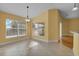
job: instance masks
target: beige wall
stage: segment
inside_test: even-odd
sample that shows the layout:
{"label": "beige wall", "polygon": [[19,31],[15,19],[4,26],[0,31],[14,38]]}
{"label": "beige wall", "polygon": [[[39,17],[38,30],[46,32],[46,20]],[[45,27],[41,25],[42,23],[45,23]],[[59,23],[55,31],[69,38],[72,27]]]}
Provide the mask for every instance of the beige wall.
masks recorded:
{"label": "beige wall", "polygon": [[45,35],[43,36],[35,36],[33,33],[34,32],[33,27],[32,29],[33,31],[32,32],[32,38],[37,39],[43,39],[47,41],[48,39],[48,12],[46,12],[48,11],[44,12],[36,17],[32,18],[32,25],[36,23],[44,23],[45,25],[44,32],[45,30]]}
{"label": "beige wall", "polygon": [[[53,9],[49,10],[45,12],[44,12],[38,16],[33,18],[32,19],[32,23],[44,23],[45,25],[45,30],[44,28],[45,32],[45,35],[43,36],[34,36],[33,31],[32,34],[32,38],[42,39],[43,40],[47,41],[56,40],[59,36],[59,27],[60,15],[58,10],[56,9]],[[32,30],[34,31],[33,28]]]}
{"label": "beige wall", "polygon": [[79,19],[70,19],[70,24],[69,22],[70,25],[69,30],[74,31],[79,31]]}
{"label": "beige wall", "polygon": [[64,19],[63,22],[63,35],[73,35],[69,32],[74,31],[79,31],[79,19],[77,18],[78,19],[74,18],[76,19],[72,18],[74,19]]}
{"label": "beige wall", "polygon": [[63,19],[62,22],[62,34],[65,35],[69,35],[69,21],[71,21],[67,19]]}
{"label": "beige wall", "polygon": [[32,22],[27,22],[26,25],[26,31],[27,29],[26,33],[28,38],[32,38]]}
{"label": "beige wall", "polygon": [[59,15],[60,17],[59,13],[60,12],[56,9],[52,10],[49,10],[49,17],[48,22],[49,20],[49,27],[48,25],[49,29],[48,27],[49,31],[49,41],[52,40],[56,40],[59,36],[59,24],[60,20]]}

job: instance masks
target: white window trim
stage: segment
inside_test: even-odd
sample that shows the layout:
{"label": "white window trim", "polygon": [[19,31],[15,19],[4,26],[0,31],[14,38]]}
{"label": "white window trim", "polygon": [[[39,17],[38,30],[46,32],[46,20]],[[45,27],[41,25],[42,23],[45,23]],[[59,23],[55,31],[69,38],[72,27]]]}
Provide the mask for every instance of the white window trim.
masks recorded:
{"label": "white window trim", "polygon": [[[6,28],[9,29],[16,29],[18,33],[16,35],[8,36],[6,34],[6,38],[12,38],[20,36],[26,36],[26,33],[22,34],[19,34],[19,29],[22,29],[26,30],[26,28],[20,28],[20,23],[19,25],[18,23],[17,25],[17,28]],[[22,26],[26,26],[23,24],[21,24]]]}
{"label": "white window trim", "polygon": [[27,34],[22,34],[24,35],[16,35],[10,36],[6,36],[6,38],[12,38],[20,36],[25,36]]}

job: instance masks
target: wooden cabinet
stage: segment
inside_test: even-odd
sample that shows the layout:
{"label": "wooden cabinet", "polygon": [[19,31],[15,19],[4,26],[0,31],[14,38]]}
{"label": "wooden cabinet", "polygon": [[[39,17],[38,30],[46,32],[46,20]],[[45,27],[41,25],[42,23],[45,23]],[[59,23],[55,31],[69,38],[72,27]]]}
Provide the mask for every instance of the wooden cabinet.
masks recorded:
{"label": "wooden cabinet", "polygon": [[66,46],[70,48],[73,48],[73,36],[63,36],[62,41],[62,43]]}

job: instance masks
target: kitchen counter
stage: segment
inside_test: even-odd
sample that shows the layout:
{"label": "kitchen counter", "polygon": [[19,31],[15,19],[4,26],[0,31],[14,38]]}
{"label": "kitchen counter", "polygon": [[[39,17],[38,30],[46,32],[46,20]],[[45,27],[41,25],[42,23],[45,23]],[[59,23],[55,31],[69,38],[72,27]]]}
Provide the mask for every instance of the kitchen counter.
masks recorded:
{"label": "kitchen counter", "polygon": [[75,56],[79,56],[79,32],[72,32],[73,36],[73,51]]}

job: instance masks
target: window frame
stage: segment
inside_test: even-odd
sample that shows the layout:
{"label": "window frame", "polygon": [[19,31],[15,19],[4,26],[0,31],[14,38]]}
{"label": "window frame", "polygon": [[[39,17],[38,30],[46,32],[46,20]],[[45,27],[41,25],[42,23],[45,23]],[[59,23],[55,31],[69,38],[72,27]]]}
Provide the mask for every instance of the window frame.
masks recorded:
{"label": "window frame", "polygon": [[[16,21],[20,22],[18,20],[13,20],[16,22],[17,24],[17,27],[18,28],[12,28],[17,30],[17,34],[15,35],[10,35],[12,36],[8,35],[7,34],[7,25],[5,25],[6,29],[6,38],[11,38],[24,36],[26,35],[26,26],[25,25],[27,24],[25,23],[20,24],[20,25],[24,26],[24,28],[20,28],[19,24],[20,23],[17,23],[18,22]],[[21,29],[25,30],[25,33],[24,34],[20,34],[20,30],[19,32],[20,29],[23,30]],[[7,20],[8,19],[13,21],[12,19],[8,18],[7,18],[6,19],[5,23]],[[10,28],[9,27],[9,29],[10,29]]]}

